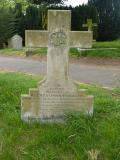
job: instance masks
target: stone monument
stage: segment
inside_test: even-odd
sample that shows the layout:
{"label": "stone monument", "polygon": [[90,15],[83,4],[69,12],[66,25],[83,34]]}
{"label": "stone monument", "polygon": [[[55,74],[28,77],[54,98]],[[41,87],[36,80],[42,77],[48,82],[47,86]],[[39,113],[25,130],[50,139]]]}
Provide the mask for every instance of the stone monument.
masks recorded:
{"label": "stone monument", "polygon": [[14,35],[10,40],[9,38],[8,44],[8,48],[11,48],[19,50],[23,48],[22,41],[23,41],[21,36],[18,35]]}
{"label": "stone monument", "polygon": [[37,89],[29,89],[29,95],[21,95],[21,119],[27,122],[31,121],[52,122],[61,122],[64,118],[64,114],[74,111],[75,112],[84,112],[88,114],[93,114],[93,96],[86,95],[85,90],[79,89],[76,86],[69,78],[69,69],[68,58],[69,48],[71,47],[92,48],[92,32],[82,32],[70,31],[71,23],[71,11],[67,10],[68,11],[62,10],[63,11],[57,10],[48,10],[48,31],[26,31],[26,46],[31,48],[36,47],[48,47],[47,60],[47,79],[40,82]]}
{"label": "stone monument", "polygon": [[97,27],[97,24],[92,22],[92,19],[87,19],[87,24],[84,24],[81,26],[89,28],[88,29],[88,31],[92,31],[93,26],[94,27]]}

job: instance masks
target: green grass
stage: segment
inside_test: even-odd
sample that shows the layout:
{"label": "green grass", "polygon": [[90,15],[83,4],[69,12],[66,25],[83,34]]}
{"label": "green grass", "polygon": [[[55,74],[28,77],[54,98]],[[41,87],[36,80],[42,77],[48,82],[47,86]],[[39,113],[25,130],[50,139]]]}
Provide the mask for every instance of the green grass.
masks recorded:
{"label": "green grass", "polygon": [[47,54],[47,48],[38,48],[33,50],[33,55],[46,56]]}
{"label": "green grass", "polygon": [[[82,51],[81,53],[75,48],[71,48],[69,54],[70,57],[73,58],[87,57],[91,57],[106,58],[120,58],[120,49],[110,50],[98,50],[86,51]],[[10,49],[6,49],[4,50],[0,50],[0,54],[4,55],[13,56],[25,56],[25,50],[15,51],[17,50]],[[34,50],[33,51],[33,56],[46,56],[47,54],[47,49],[45,48],[38,48]]]}
{"label": "green grass", "polygon": [[[11,56],[14,55],[12,56],[16,55],[21,56],[19,55],[24,56],[25,56],[25,48],[21,50],[9,49],[0,49],[0,54],[3,55],[9,55]],[[37,49],[32,49],[32,55],[35,56],[35,55],[40,56],[46,56],[47,54],[47,48],[35,48]],[[75,48],[71,48],[70,51],[70,56],[73,57],[77,57],[75,56],[79,57],[79,51]]]}
{"label": "green grass", "polygon": [[[108,49],[109,50],[104,49],[106,50],[94,50],[84,51],[78,52],[78,50],[74,48],[70,50],[70,57],[77,57],[75,58],[84,57],[89,57],[104,58],[120,58],[120,40],[115,40],[117,41],[107,42],[94,42],[93,44],[93,48],[97,48],[95,49],[100,48],[98,49],[104,48],[108,48]],[[111,49],[113,50],[109,49],[110,48],[118,48],[116,49]]]}
{"label": "green grass", "polygon": [[[120,58],[120,40],[115,40],[117,41],[107,42],[94,42],[93,44],[93,48],[108,48],[108,49],[109,50],[104,49],[106,50],[98,50],[82,51],[81,53],[75,48],[71,48],[69,54],[70,57],[75,58],[86,57],[90,57],[107,58]],[[23,49],[19,51],[12,49],[0,49],[0,54],[7,55],[12,55],[25,56],[25,49]],[[32,52],[33,56],[46,56],[47,54],[47,48],[35,48],[37,49],[32,49]],[[113,50],[110,49],[109,48],[118,48]]]}
{"label": "green grass", "polygon": [[24,49],[20,50],[10,49],[0,49],[0,54],[3,55],[7,55],[11,56],[15,55],[16,57],[16,55],[19,56],[23,55],[21,56],[25,55],[25,50]]}
{"label": "green grass", "polygon": [[95,95],[94,113],[93,117],[81,115],[79,113],[75,114],[71,114],[66,117],[66,124],[63,125],[59,124],[27,124],[21,121],[20,116],[20,94],[28,93],[29,87],[36,87],[38,81],[42,78],[39,77],[28,75],[12,73],[1,73],[0,76],[0,160],[87,160],[88,156],[87,151],[92,149],[96,149],[100,150],[100,154],[98,160],[120,160],[120,101],[116,100],[116,98],[112,96],[115,91],[108,91],[95,86],[83,85],[78,85],[78,87],[84,88],[88,89],[88,93]]}
{"label": "green grass", "polygon": [[89,57],[104,58],[111,58],[120,59],[120,49],[116,49],[114,50],[97,50],[87,51],[83,51],[78,55],[81,55],[77,57]]}
{"label": "green grass", "polygon": [[97,42],[93,43],[93,48],[120,48],[120,40],[115,40],[117,41],[104,42]]}
{"label": "green grass", "polygon": [[[75,48],[71,48],[69,53],[70,57],[74,58],[85,57],[97,57],[101,58],[99,57],[104,58],[102,57],[107,58],[120,58],[120,40],[116,40],[118,41],[106,42],[97,42],[93,43],[93,48],[108,48],[108,50],[96,50],[86,51],[82,51],[81,53]],[[43,56],[47,54],[47,49],[45,48],[39,48],[34,50],[33,49],[33,54],[36,55],[38,55]],[[114,50],[109,50],[109,48],[119,48]]]}

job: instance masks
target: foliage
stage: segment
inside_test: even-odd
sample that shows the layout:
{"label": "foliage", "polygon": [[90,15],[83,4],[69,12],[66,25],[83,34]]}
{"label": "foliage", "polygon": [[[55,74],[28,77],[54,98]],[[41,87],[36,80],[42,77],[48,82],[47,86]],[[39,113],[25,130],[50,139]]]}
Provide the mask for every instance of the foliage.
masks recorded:
{"label": "foliage", "polygon": [[84,27],[83,29],[82,24],[87,22],[87,19],[92,19],[94,23],[97,23],[98,22],[98,18],[96,9],[95,7],[91,7],[87,5],[81,5],[83,6],[78,6],[72,9],[72,30],[84,30]]}
{"label": "foliage", "polygon": [[[7,19],[7,14],[8,16],[8,20],[11,14],[12,15],[11,18],[12,23],[14,18],[14,26],[12,28],[14,27],[14,33],[15,34],[18,34],[22,36],[24,41],[25,37],[25,30],[34,30],[47,29],[47,11],[49,9],[53,9],[62,10],[60,9],[67,10],[72,10],[72,30],[83,30],[82,25],[82,24],[86,22],[87,18],[92,18],[94,22],[97,22],[97,17],[96,10],[92,7],[84,6],[75,7],[75,8],[64,6],[51,6],[47,7],[47,10],[45,9],[44,11],[44,7],[39,6],[39,7],[31,5],[28,6],[25,10],[25,12],[24,12],[22,4],[18,3],[16,3],[15,7],[9,8],[9,15],[6,12],[8,9],[6,7],[5,10],[5,14]],[[4,29],[4,33],[9,36],[4,39],[8,40],[7,39],[11,37],[7,33],[10,26],[11,29],[11,22],[10,21],[6,22],[4,20],[4,15],[3,17],[2,14],[0,15],[3,20],[3,22],[1,19],[0,28],[2,23],[6,23],[7,24],[5,28]],[[2,35],[3,38],[4,36],[4,34],[1,33]],[[7,26],[9,26],[9,27],[7,29]],[[14,35],[13,34],[9,34],[12,35]],[[5,41],[1,40],[2,41],[4,42]],[[12,24],[13,25],[13,22]]]}
{"label": "foliage", "polygon": [[120,0],[89,0],[89,5],[91,6],[95,6],[98,12],[99,18],[98,33],[99,37],[98,35],[98,40],[104,41],[107,40],[113,40],[120,37]]}
{"label": "foliage", "polygon": [[[36,30],[43,29],[47,29],[47,11],[48,9],[67,10],[71,10],[72,12],[72,22],[71,26],[72,30],[77,30],[75,31],[84,30],[86,29],[82,27],[82,23],[86,23],[88,18],[93,20],[94,23],[98,23],[98,27],[94,27],[94,38],[96,38],[96,36],[99,41],[102,40],[112,40],[117,38],[120,37],[120,2],[119,0],[89,0],[89,5],[84,5],[75,7],[69,6],[56,5],[59,3],[61,4],[65,1],[61,0],[46,0],[48,1],[42,0],[30,0],[28,2],[25,0],[9,0],[11,1],[5,0],[1,0],[0,3],[0,45],[2,42],[2,44],[6,41],[14,34],[20,34],[23,38],[24,41],[25,39],[25,30],[33,29]],[[32,5],[34,4],[40,4],[38,5]],[[32,3],[30,6],[30,2],[29,4],[30,1]]]}
{"label": "foliage", "polygon": [[[93,7],[86,5],[81,5],[83,6],[78,6],[74,8],[72,8],[72,30],[78,30],[76,31],[85,30],[85,29],[84,27],[83,29],[82,25],[87,23],[87,19],[92,19],[93,23],[98,23],[98,19],[97,12],[96,8],[92,6]],[[94,27],[93,30],[94,35],[94,39],[96,39],[97,35],[97,27]],[[87,27],[86,29],[87,30]]]}
{"label": "foliage", "polygon": [[[52,10],[50,9],[55,10],[55,9],[58,10],[71,10],[72,14],[71,15],[71,30],[76,31],[84,30],[86,29],[82,27],[82,24],[87,22],[88,17],[89,18],[92,19],[94,23],[97,23],[98,22],[98,18],[96,8],[94,7],[89,6],[85,5],[81,5],[76,7],[75,8],[71,6],[67,7],[69,6],[51,6],[46,9]],[[96,37],[97,36],[96,29],[94,31],[94,37]]]}
{"label": "foliage", "polygon": [[12,160],[16,159],[33,160],[37,160],[41,159],[48,160],[84,160],[88,159],[88,151],[93,150],[99,150],[100,152],[98,159],[103,160],[107,159],[112,160],[119,160],[120,156],[119,152],[120,146],[120,101],[116,101],[116,99],[112,96],[115,91],[109,91],[93,86],[81,85],[77,87],[84,88],[88,89],[89,94],[93,94],[95,97],[94,112],[94,116],[87,116],[79,114],[69,114],[66,118],[66,124],[36,124],[38,123],[31,124],[27,124],[21,121],[20,116],[20,95],[27,93],[29,88],[37,86],[37,82],[42,78],[38,77],[34,77],[30,75],[26,75],[13,73],[1,73],[0,76],[0,139],[0,160]]}
{"label": "foliage", "polygon": [[47,7],[49,7],[53,5],[56,5],[54,6],[61,4],[65,3],[63,2],[67,0],[29,0],[27,1],[33,4],[39,5],[39,7],[41,11],[41,23],[42,29],[45,29],[43,30],[47,29]]}
{"label": "foliage", "polygon": [[10,8],[10,7],[14,8],[15,7],[17,3],[21,4],[23,9],[25,10],[25,8],[26,8],[28,4],[27,0],[0,0],[0,8],[4,8],[2,7],[6,8]]}
{"label": "foliage", "polygon": [[26,10],[25,21],[25,27],[27,31],[27,29],[32,30],[36,30],[40,29],[38,30],[42,29],[42,23],[41,25],[42,20],[40,19],[42,19],[42,15],[40,14],[42,14],[40,8],[36,8],[35,6],[28,6]]}
{"label": "foliage", "polygon": [[1,28],[0,30],[1,34],[0,32],[1,37],[0,38],[1,44],[2,44],[8,41],[8,39],[12,37],[13,35],[18,34],[24,38],[25,24],[25,20],[22,8],[22,5],[20,3],[16,3],[15,7],[13,8],[11,7],[7,9],[8,8],[1,8],[0,21],[0,28]]}
{"label": "foliage", "polygon": [[1,8],[0,11],[0,47],[3,47],[2,44],[3,46],[3,43],[7,42],[8,39],[12,37],[12,35],[16,32],[15,23],[15,19],[14,15],[9,11],[11,10],[7,10],[3,8]]}
{"label": "foliage", "polygon": [[15,8],[11,8],[11,11],[15,18],[16,24],[15,22],[16,34],[17,34],[23,37],[24,37],[25,25],[25,19],[22,9],[22,4],[20,3],[16,3]]}
{"label": "foliage", "polygon": [[67,0],[29,0],[28,0],[30,3],[40,5],[46,6],[55,5],[62,4],[65,3],[63,2]]}

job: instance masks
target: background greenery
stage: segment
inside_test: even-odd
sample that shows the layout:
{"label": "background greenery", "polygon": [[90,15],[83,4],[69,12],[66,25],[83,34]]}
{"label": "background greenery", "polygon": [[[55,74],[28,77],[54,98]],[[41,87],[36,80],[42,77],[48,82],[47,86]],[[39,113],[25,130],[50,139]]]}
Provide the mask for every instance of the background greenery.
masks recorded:
{"label": "background greenery", "polygon": [[120,0],[88,0],[88,4],[91,6],[94,6],[97,10],[99,16],[98,29],[98,35],[97,39],[100,40],[104,41],[107,40],[112,40],[119,37],[120,35]]}
{"label": "background greenery", "polygon": [[[25,37],[25,30],[30,29],[47,29],[47,10],[50,9],[63,9],[68,10],[68,9],[72,11],[72,30],[87,30],[87,28],[83,28],[81,24],[86,23],[88,18],[92,19],[94,23],[98,23],[98,27],[93,28],[94,32],[94,38],[98,38],[96,39],[100,41],[113,40],[119,38],[120,38],[120,1],[118,0],[89,0],[88,4],[75,7],[75,8],[71,6],[68,7],[63,5],[63,4],[65,0],[46,0],[48,1],[42,0],[8,0],[1,0],[0,3],[0,47],[2,47],[4,42],[5,44],[7,41],[12,35],[17,34],[22,35],[24,41]],[[62,5],[57,5],[60,4]]]}

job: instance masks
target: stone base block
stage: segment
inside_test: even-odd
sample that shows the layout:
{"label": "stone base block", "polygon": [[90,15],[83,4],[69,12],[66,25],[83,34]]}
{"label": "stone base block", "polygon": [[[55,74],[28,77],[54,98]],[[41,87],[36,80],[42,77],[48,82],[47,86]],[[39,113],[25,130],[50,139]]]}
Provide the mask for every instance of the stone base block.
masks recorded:
{"label": "stone base block", "polygon": [[22,120],[27,121],[28,121],[28,118],[33,117],[38,117],[39,113],[39,94],[38,89],[30,89],[29,91],[29,95],[21,95],[21,116]]}
{"label": "stone base block", "polygon": [[86,90],[83,89],[77,90],[73,93],[74,92],[68,93],[64,87],[51,87],[43,85],[42,87],[39,87],[39,89],[30,89],[29,91],[29,95],[22,95],[21,98],[21,108],[22,106],[21,113],[21,119],[27,122],[35,121],[40,122],[58,122],[62,123],[64,120],[64,115],[73,112],[83,112],[90,115],[93,114],[93,109],[94,97],[92,96],[86,95]]}

